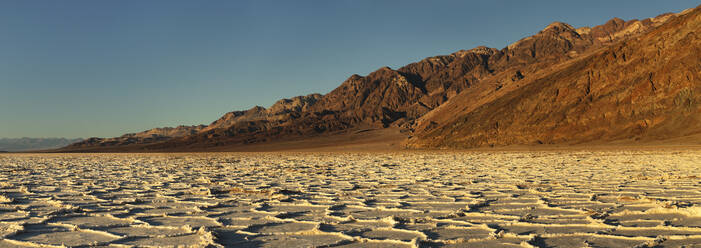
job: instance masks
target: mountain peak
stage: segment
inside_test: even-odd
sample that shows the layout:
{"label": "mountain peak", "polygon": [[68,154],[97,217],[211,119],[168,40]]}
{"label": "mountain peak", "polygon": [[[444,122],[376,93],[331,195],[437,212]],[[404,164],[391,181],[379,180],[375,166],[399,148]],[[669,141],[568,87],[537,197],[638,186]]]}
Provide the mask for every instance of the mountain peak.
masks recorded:
{"label": "mountain peak", "polygon": [[605,25],[617,25],[615,26],[621,25],[625,23],[625,20],[622,19],[617,17],[615,17],[607,21]]}
{"label": "mountain peak", "polygon": [[376,71],[394,71],[388,66],[384,66],[379,69]]}
{"label": "mountain peak", "polygon": [[469,52],[480,55],[491,55],[498,51],[497,49],[484,46],[478,46],[467,51]]}
{"label": "mountain peak", "polygon": [[553,22],[544,28],[541,32],[544,32],[552,30],[553,31],[557,32],[570,31],[574,31],[575,29],[570,25],[566,23],[560,22]]}

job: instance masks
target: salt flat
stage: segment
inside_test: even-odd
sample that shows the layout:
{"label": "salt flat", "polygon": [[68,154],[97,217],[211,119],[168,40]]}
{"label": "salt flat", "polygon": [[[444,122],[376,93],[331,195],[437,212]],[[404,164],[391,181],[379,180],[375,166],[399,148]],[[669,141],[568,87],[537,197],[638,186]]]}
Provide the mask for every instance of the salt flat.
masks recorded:
{"label": "salt flat", "polygon": [[0,247],[72,246],[153,247],[189,246],[194,247],[425,247],[680,247],[701,247],[701,151],[638,151],[440,152],[357,153],[235,153],[194,154],[5,154],[0,156]]}

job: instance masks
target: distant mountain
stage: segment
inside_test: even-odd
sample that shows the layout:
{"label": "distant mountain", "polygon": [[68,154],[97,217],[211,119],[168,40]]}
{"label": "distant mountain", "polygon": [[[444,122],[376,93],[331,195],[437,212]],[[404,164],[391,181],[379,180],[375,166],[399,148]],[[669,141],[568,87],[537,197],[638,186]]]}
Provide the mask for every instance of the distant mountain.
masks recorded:
{"label": "distant mountain", "polygon": [[67,148],[73,149],[89,147],[104,147],[123,146],[141,144],[148,144],[165,141],[174,138],[195,134],[206,127],[205,125],[185,126],[181,126],[175,127],[167,127],[150,129],[142,132],[125,134],[119,137],[107,138],[102,138],[94,137],[71,144]]}
{"label": "distant mountain", "polygon": [[79,138],[77,139],[55,138],[28,138],[0,138],[0,151],[6,151],[10,152],[21,151],[35,150],[52,149],[56,148],[63,147],[72,143],[78,142],[83,140]]}
{"label": "distant mountain", "polygon": [[575,28],[565,23],[554,22],[536,34],[522,39],[502,49],[479,47],[446,55],[430,57],[395,70],[385,66],[365,76],[353,75],[327,95],[314,94],[280,100],[269,108],[255,107],[249,110],[230,112],[208,126],[191,130],[184,135],[145,139],[125,137],[82,142],[82,147],[111,146],[155,150],[187,149],[228,146],[330,135],[342,132],[390,128],[399,129],[408,139],[403,143],[408,147],[469,147],[523,144],[564,144],[621,140],[644,141],[666,139],[701,133],[701,94],[701,56],[698,32],[701,28],[700,7],[679,13],[670,13],[647,19],[625,21],[616,17],[600,26]]}

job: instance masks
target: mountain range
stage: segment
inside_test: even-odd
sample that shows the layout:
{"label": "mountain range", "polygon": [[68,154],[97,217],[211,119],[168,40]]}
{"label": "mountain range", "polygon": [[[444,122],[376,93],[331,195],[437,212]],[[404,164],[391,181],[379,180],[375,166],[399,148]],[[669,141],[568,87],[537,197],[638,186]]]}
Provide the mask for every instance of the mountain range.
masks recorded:
{"label": "mountain range", "polygon": [[328,139],[339,136],[338,143],[381,135],[386,142],[395,142],[397,147],[420,148],[462,148],[494,146],[551,144],[640,143],[673,140],[696,143],[701,132],[701,33],[701,6],[678,13],[669,13],[642,20],[625,20],[614,18],[599,26],[578,28],[556,21],[536,34],[522,39],[501,49],[480,47],[428,58],[396,69],[383,67],[365,76],[353,75],[327,94],[313,94],[280,100],[268,108],[257,106],[248,110],[230,112],[208,125],[159,128],[113,138],[92,138],[63,147],[62,151],[112,151],[225,150],[239,147],[301,141],[307,139]]}
{"label": "mountain range", "polygon": [[63,147],[83,140],[79,138],[75,139],[59,138],[31,138],[25,137],[23,138],[0,138],[0,151],[9,152],[26,151],[30,150],[53,149]]}

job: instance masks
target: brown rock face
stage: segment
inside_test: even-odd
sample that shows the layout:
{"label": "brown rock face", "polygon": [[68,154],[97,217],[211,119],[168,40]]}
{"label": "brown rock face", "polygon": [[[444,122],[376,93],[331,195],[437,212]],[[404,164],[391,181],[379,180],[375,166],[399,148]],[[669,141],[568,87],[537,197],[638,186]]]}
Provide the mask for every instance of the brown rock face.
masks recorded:
{"label": "brown rock face", "polygon": [[[701,9],[697,9],[686,14],[671,18],[667,23],[643,35],[620,41],[581,58],[568,61],[557,66],[543,69],[532,76],[526,76],[517,87],[512,86],[498,97],[486,98],[482,101],[470,101],[467,95],[459,95],[451,100],[468,109],[458,113],[449,113],[449,108],[432,114],[436,116],[453,116],[435,123],[436,128],[416,131],[416,136],[407,142],[411,147],[472,147],[477,146],[546,143],[573,143],[620,140],[650,140],[684,136],[701,132],[701,73],[701,45],[698,32],[701,28]],[[592,29],[592,34],[601,37],[615,37],[615,28],[627,27],[621,20],[614,19],[600,28]]]}
{"label": "brown rock face", "polygon": [[[180,135],[160,140],[131,139],[127,142],[109,140],[116,145],[144,144],[143,149],[156,150],[198,148],[237,144],[246,144],[372,128],[401,128],[412,137],[405,142],[408,147],[469,147],[491,145],[550,143],[574,143],[603,140],[634,139],[663,139],[697,132],[699,90],[698,13],[698,8],[678,14],[664,14],[654,18],[626,21],[615,18],[600,26],[575,28],[565,23],[554,22],[536,34],[518,41],[500,50],[484,47],[462,50],[449,55],[430,57],[395,70],[385,66],[366,76],[352,75],[337,88],[325,95],[315,94],[280,100],[269,108],[255,107],[249,110],[230,112],[209,125],[187,135]],[[87,140],[84,145],[103,144],[108,140]]]}
{"label": "brown rock face", "polygon": [[288,99],[279,100],[268,109],[257,106],[245,111],[239,111],[229,112],[219,119],[209,125],[201,131],[204,132],[217,129],[224,129],[244,123],[248,122],[265,121],[283,121],[292,118],[302,112],[305,112],[321,98],[321,94],[312,94],[305,96],[299,96]]}
{"label": "brown rock face", "polygon": [[501,50],[494,49],[492,53],[483,53],[486,62],[483,66],[485,73],[473,78],[470,89],[460,92],[462,96],[457,99],[452,99],[419,118],[412,127],[420,135],[429,130],[451,121],[450,119],[462,113],[467,112],[502,96],[514,89],[522,86],[544,72],[560,70],[563,64],[569,61],[574,60],[615,43],[641,35],[655,28],[665,22],[676,14],[667,14],[653,18],[646,19],[642,21],[632,20],[625,22],[617,18],[612,19],[605,24],[591,28],[587,27],[576,29],[567,24],[559,22],[554,22],[536,34],[518,41]]}

